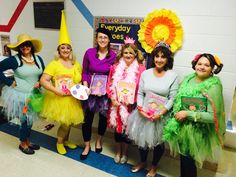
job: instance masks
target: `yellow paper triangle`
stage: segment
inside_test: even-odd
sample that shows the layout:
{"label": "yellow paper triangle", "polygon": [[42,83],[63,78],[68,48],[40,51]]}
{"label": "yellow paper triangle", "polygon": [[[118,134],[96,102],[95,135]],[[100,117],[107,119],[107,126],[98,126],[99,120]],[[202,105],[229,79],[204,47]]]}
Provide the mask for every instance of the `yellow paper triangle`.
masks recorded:
{"label": "yellow paper triangle", "polygon": [[60,33],[59,41],[59,45],[64,44],[70,44],[71,46],[70,39],[67,28],[65,17],[64,10],[62,10],[61,18]]}

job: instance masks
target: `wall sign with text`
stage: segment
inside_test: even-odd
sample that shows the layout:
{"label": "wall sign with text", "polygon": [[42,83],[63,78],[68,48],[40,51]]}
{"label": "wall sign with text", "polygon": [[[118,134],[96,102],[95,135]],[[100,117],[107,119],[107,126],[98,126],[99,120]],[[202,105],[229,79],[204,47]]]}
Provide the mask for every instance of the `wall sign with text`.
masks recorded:
{"label": "wall sign with text", "polygon": [[140,23],[143,22],[143,18],[127,17],[107,17],[101,16],[103,17],[95,17],[94,24],[94,47],[96,44],[95,38],[96,36],[96,29],[100,27],[100,28],[104,28],[108,29],[111,33],[112,37],[111,42],[111,49],[115,51],[117,51],[121,49],[121,45],[124,44],[124,40],[126,36],[127,36],[134,39],[136,42],[140,50],[141,49],[142,50],[140,43],[138,41],[138,35],[137,35],[140,28]]}

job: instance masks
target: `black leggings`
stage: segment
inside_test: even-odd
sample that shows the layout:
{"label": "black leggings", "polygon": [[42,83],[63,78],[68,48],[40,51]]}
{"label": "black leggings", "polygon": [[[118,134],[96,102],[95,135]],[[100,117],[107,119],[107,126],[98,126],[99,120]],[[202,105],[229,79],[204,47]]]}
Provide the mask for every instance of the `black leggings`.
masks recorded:
{"label": "black leggings", "polygon": [[[154,147],[153,153],[153,157],[152,164],[153,166],[157,166],[157,165],[164,153],[165,149],[164,143],[160,144]],[[141,156],[141,162],[146,162],[147,160],[147,158],[149,150],[147,147],[147,149],[143,149],[139,148],[140,158]]]}
{"label": "black leggings", "polygon": [[[82,131],[84,142],[90,141],[91,140],[92,126],[93,121],[95,113],[95,112],[90,111],[86,111],[85,113],[85,117],[84,122],[82,125]],[[99,119],[98,130],[98,134],[102,136],[104,135],[107,127],[107,117],[106,117],[100,113],[99,114]]]}
{"label": "black leggings", "polygon": [[180,155],[181,167],[181,177],[197,177],[197,167],[196,169],[194,158],[193,160],[190,156],[186,156]]}
{"label": "black leggings", "polygon": [[115,130],[114,135],[115,141],[116,143],[120,143],[125,142],[123,143],[130,144],[131,142],[131,141],[125,133],[117,133]]}

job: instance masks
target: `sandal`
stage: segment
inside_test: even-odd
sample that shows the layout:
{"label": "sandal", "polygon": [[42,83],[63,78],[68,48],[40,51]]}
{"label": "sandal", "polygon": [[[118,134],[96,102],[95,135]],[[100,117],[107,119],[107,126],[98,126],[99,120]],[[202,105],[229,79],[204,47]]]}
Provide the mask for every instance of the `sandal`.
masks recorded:
{"label": "sandal", "polygon": [[144,162],[140,162],[140,163],[132,167],[131,171],[134,173],[135,173],[139,171],[145,167],[145,163]]}

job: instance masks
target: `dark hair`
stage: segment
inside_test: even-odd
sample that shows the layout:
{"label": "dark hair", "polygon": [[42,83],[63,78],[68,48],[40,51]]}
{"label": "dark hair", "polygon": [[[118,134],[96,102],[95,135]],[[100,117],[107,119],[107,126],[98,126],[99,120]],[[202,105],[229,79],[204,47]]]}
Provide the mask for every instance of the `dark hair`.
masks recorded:
{"label": "dark hair", "polygon": [[22,53],[20,49],[20,46],[25,43],[27,42],[27,44],[29,44],[31,48],[31,53],[33,57],[35,63],[38,68],[40,68],[39,64],[37,62],[35,55],[35,49],[31,41],[25,41],[25,42],[20,45],[19,45],[17,50],[18,52],[18,56],[20,60],[20,65],[19,66],[20,68],[23,64],[22,59]]}
{"label": "dark hair", "polygon": [[[108,36],[110,41],[112,37],[111,34],[111,33],[108,29],[104,28],[98,28],[96,31],[97,34],[99,33],[99,32],[104,34]],[[96,38],[97,36],[96,34]]]}
{"label": "dark hair", "polygon": [[133,50],[133,51],[135,55],[135,59],[137,59],[138,63],[143,63],[144,59],[144,58],[141,51],[139,50],[136,44],[132,44],[128,43],[129,44],[125,44],[121,47],[123,48],[118,52],[115,62],[116,63],[118,63],[121,57],[122,59],[125,48],[126,49],[130,50],[129,49]]}
{"label": "dark hair", "polygon": [[[111,34],[110,31],[104,28],[98,28],[96,31],[96,39],[98,35],[98,33],[102,33],[108,36],[109,40],[107,48],[108,48],[108,52],[106,56],[106,58],[109,58],[111,56],[110,51],[110,43],[112,36],[111,38]],[[96,50],[96,58],[99,58],[99,54],[98,53],[99,49],[99,45],[97,45]]]}
{"label": "dark hair", "polygon": [[155,63],[154,59],[158,54],[159,52],[163,53],[164,57],[167,58],[167,62],[165,66],[164,65],[164,70],[166,71],[172,69],[173,67],[174,58],[173,60],[173,54],[167,47],[161,46],[156,47],[154,50],[153,50],[151,54],[151,59],[150,57],[151,61],[148,63],[150,63],[148,67],[147,65],[148,70],[149,68],[153,68],[155,67]]}
{"label": "dark hair", "polygon": [[195,71],[195,67],[201,57],[204,57],[208,59],[210,63],[211,68],[214,69],[214,66],[218,67],[213,71],[214,74],[218,74],[222,69],[223,65],[221,62],[219,65],[217,64],[213,55],[208,53],[204,53],[199,55],[198,56],[198,57],[193,60],[192,63],[192,67]]}

